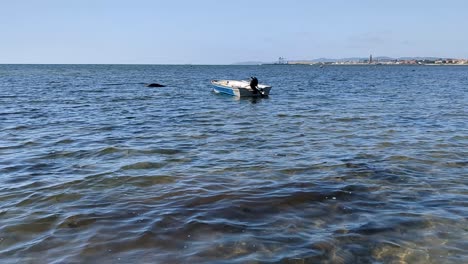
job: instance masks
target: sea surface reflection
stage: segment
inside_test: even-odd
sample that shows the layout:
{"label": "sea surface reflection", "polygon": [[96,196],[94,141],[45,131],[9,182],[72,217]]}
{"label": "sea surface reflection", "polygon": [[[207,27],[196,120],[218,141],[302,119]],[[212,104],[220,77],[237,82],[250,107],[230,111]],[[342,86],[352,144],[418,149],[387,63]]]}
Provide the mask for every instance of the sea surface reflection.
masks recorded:
{"label": "sea surface reflection", "polygon": [[[342,66],[320,68],[312,66],[163,66],[141,65],[0,65],[0,256],[3,263],[188,263],[468,263],[467,121],[468,67]],[[253,75],[273,87],[269,98],[242,99],[211,93],[210,79],[241,79]],[[163,88],[144,87],[144,83],[158,82],[168,86]]]}

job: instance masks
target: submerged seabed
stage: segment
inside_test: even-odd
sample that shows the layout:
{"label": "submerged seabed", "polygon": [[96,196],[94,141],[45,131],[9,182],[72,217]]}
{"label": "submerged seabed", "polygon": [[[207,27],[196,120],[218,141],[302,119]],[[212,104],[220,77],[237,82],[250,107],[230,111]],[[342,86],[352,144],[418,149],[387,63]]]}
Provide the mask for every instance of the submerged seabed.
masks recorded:
{"label": "submerged seabed", "polygon": [[[374,66],[340,67],[280,66],[20,65],[0,65],[0,257],[2,263],[74,263],[89,262],[112,263],[468,263],[467,115],[468,67],[401,67]],[[274,87],[269,98],[254,100],[241,100],[211,93],[210,79],[242,79],[253,75]],[[147,88],[142,84],[152,82],[167,84],[167,88]]]}

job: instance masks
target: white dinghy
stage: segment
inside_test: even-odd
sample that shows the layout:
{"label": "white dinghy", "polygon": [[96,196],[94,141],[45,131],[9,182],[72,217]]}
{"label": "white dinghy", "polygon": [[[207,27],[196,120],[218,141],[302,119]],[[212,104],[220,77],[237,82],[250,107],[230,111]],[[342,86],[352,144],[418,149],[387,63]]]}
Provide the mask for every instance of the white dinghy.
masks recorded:
{"label": "white dinghy", "polygon": [[[218,93],[222,93],[235,96],[242,97],[265,97],[269,95],[271,88],[271,86],[260,84],[259,85],[257,79],[253,77],[251,81],[239,80],[241,81],[235,80],[212,80],[211,82],[214,87],[214,91]],[[252,90],[252,85],[257,88]]]}

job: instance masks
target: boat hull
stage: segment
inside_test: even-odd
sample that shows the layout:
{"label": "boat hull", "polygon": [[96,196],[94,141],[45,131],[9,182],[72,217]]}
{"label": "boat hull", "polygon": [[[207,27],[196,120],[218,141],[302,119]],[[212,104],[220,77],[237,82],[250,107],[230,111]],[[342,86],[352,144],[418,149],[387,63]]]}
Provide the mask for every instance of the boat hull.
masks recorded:
{"label": "boat hull", "polygon": [[218,93],[221,93],[233,96],[242,97],[257,97],[268,96],[271,90],[271,86],[263,85],[258,86],[260,93],[255,93],[250,87],[249,82],[245,81],[231,81],[225,80],[221,81],[213,80],[211,82],[214,87],[213,90]]}

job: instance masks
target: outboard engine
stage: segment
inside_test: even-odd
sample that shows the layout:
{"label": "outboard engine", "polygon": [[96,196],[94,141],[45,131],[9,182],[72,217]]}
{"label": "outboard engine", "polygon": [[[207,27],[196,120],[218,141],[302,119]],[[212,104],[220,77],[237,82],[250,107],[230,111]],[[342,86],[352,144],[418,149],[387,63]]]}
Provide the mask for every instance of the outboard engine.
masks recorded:
{"label": "outboard engine", "polygon": [[257,90],[256,89],[258,85],[258,79],[255,77],[251,77],[250,86],[253,90]]}
{"label": "outboard engine", "polygon": [[252,93],[255,94],[260,93],[263,97],[264,91],[263,93],[263,89],[259,89],[258,86],[258,79],[255,77],[251,77],[250,86],[252,90]]}

